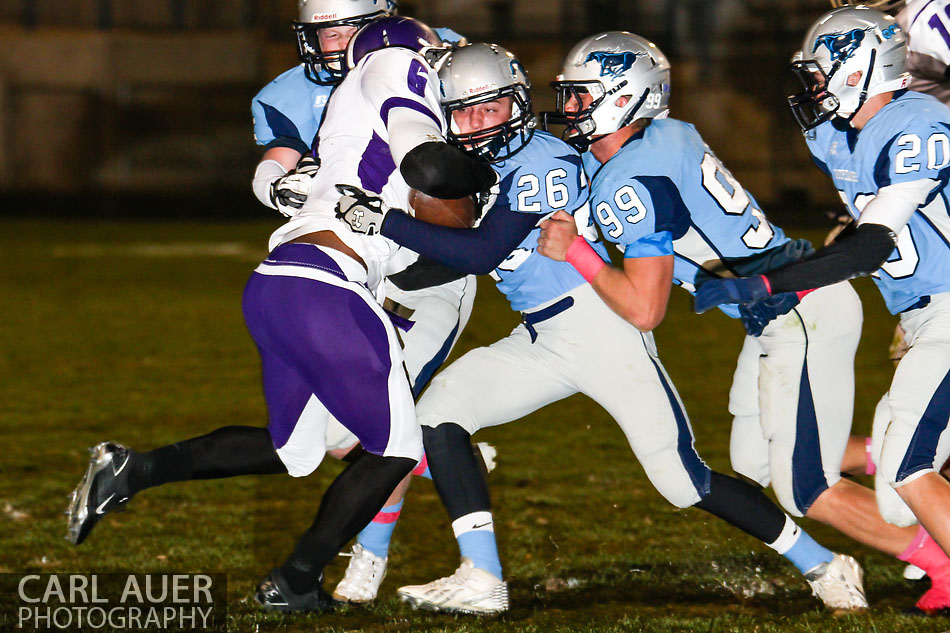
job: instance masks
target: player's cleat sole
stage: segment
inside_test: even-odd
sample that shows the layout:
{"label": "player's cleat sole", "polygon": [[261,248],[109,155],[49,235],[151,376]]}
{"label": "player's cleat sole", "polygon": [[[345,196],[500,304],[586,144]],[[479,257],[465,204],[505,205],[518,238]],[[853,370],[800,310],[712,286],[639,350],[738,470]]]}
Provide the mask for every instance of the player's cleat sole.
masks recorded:
{"label": "player's cleat sole", "polygon": [[499,579],[488,572],[474,567],[471,560],[463,558],[462,564],[452,576],[438,579],[425,585],[407,586],[400,588],[397,593],[401,600],[408,603],[414,608],[430,611],[486,616],[500,615],[509,609],[507,583]]}
{"label": "player's cleat sole", "polygon": [[85,541],[96,524],[105,514],[122,508],[131,498],[127,485],[128,466],[131,452],[127,447],[111,442],[103,442],[90,449],[90,461],[85,474],[77,486],[69,496],[69,505],[67,511],[67,540],[77,546]]}
{"label": "player's cleat sole", "polygon": [[353,547],[351,553],[351,559],[343,578],[337,586],[332,595],[335,600],[348,603],[367,603],[375,599],[380,585],[386,575],[388,559],[379,557],[370,552],[357,543]]}
{"label": "player's cleat sole", "polygon": [[325,612],[332,611],[341,604],[336,601],[320,586],[313,590],[304,594],[296,594],[289,587],[278,569],[274,569],[257,587],[255,593],[255,599],[265,610],[285,613],[308,612]]}
{"label": "player's cleat sole", "polygon": [[852,557],[840,554],[835,554],[831,562],[824,564],[817,569],[806,574],[806,579],[811,587],[814,595],[818,596],[824,604],[834,615],[861,612],[868,609],[868,604],[863,587],[863,570],[858,562]]}

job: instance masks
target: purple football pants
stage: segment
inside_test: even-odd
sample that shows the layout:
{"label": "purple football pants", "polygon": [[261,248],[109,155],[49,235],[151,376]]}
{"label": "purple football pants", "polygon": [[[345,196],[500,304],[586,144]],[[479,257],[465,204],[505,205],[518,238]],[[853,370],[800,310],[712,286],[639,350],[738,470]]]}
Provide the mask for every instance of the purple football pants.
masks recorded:
{"label": "purple football pants", "polygon": [[[311,471],[323,459],[327,411],[358,437],[365,450],[378,455],[396,455],[418,459],[421,454],[421,438],[395,332],[387,316],[360,279],[350,280],[334,257],[312,244],[284,244],[275,249],[250,277],[245,289],[243,303],[245,321],[261,355],[264,392],[268,411],[268,428],[276,449],[301,455]],[[349,277],[358,277],[348,267]]]}

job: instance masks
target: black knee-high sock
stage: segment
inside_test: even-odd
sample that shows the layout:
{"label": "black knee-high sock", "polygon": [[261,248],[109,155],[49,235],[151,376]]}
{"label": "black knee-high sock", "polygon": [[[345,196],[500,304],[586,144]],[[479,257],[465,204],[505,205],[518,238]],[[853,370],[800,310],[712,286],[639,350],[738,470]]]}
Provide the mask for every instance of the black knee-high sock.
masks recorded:
{"label": "black knee-high sock", "polygon": [[206,435],[158,448],[146,453],[133,453],[130,462],[131,469],[128,480],[131,495],[144,489],[176,481],[222,478],[250,474],[274,474],[287,472],[275,450],[269,433],[266,428],[238,426],[228,426],[216,430]]}
{"label": "black knee-high sock", "polygon": [[300,538],[293,552],[280,568],[281,573],[295,593],[300,594],[310,592],[318,586],[323,569],[339,552],[342,547],[370,522],[402,479],[409,474],[416,464],[414,460],[398,457],[383,457],[365,452],[360,455],[337,477],[324,494],[313,524]]}
{"label": "black knee-high sock", "polygon": [[710,493],[694,506],[720,518],[766,544],[774,543],[780,536],[785,525],[786,514],[776,505],[757,487],[747,482],[712,471],[710,483]]}
{"label": "black knee-high sock", "polygon": [[435,487],[452,521],[473,512],[490,511],[490,494],[483,468],[475,454],[470,434],[456,423],[445,423],[435,427],[423,427],[423,440],[429,467]]}

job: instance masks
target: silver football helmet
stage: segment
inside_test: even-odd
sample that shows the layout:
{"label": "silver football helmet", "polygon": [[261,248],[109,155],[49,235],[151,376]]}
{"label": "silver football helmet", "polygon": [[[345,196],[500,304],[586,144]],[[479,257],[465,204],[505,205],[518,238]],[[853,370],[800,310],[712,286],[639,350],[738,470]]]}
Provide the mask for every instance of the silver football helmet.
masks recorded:
{"label": "silver football helmet", "polygon": [[862,5],[883,11],[888,11],[900,8],[904,6],[906,0],[830,0],[831,6],[835,8],[846,6]]}
{"label": "silver football helmet", "polygon": [[348,26],[359,28],[378,17],[395,14],[397,9],[396,0],[299,0],[299,9],[298,20],[293,23],[297,38],[299,58],[305,65],[305,69],[308,79],[322,85],[332,85],[340,82],[345,74],[344,60],[345,48],[332,51],[323,51],[319,39],[319,30],[326,28]]}
{"label": "silver football helmet", "polygon": [[869,97],[906,87],[911,78],[905,67],[907,39],[894,18],[877,10],[862,6],[848,6],[830,11],[813,24],[806,35],[801,49],[793,58],[791,69],[803,84],[803,92],[789,96],[788,101],[793,113],[803,130],[809,130],[834,117],[839,117],[850,121]]}
{"label": "silver football helmet", "polygon": [[[591,36],[578,43],[568,54],[561,72],[552,84],[557,94],[557,111],[542,113],[545,130],[550,125],[565,125],[564,140],[585,150],[595,138],[612,133],[638,119],[664,118],[669,112],[670,80],[670,65],[664,54],[650,41],[628,32],[612,31]],[[594,98],[588,106],[573,112],[566,112],[567,103],[574,98],[579,105],[585,92]],[[622,96],[629,97],[624,103],[620,103]]]}
{"label": "silver football helmet", "polygon": [[[442,91],[441,102],[447,120],[450,124],[448,140],[462,149],[490,162],[504,161],[519,151],[530,138],[536,126],[536,119],[532,111],[529,79],[521,63],[512,53],[495,44],[477,43],[454,49],[443,60],[439,70]],[[481,130],[462,134],[453,118],[453,111],[506,97],[512,98],[512,114],[506,122]],[[517,138],[521,141],[512,143]]]}

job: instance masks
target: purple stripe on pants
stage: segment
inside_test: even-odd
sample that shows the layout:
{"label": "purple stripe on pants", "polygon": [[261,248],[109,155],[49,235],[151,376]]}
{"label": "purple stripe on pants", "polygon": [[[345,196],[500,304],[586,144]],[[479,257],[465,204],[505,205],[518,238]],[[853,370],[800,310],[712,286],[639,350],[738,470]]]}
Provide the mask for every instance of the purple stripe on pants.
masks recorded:
{"label": "purple stripe on pants", "polygon": [[[243,302],[245,321],[261,355],[264,389],[269,417],[268,425],[275,447],[280,448],[287,442],[311,394],[315,395],[338,420],[358,437],[367,451],[382,455],[388,443],[390,430],[390,402],[388,384],[391,367],[389,339],[385,325],[360,294],[350,289],[311,279],[253,273],[246,286]],[[268,258],[269,263],[286,262],[319,269],[339,268],[331,258],[317,248],[307,245],[287,245],[277,248]]]}

